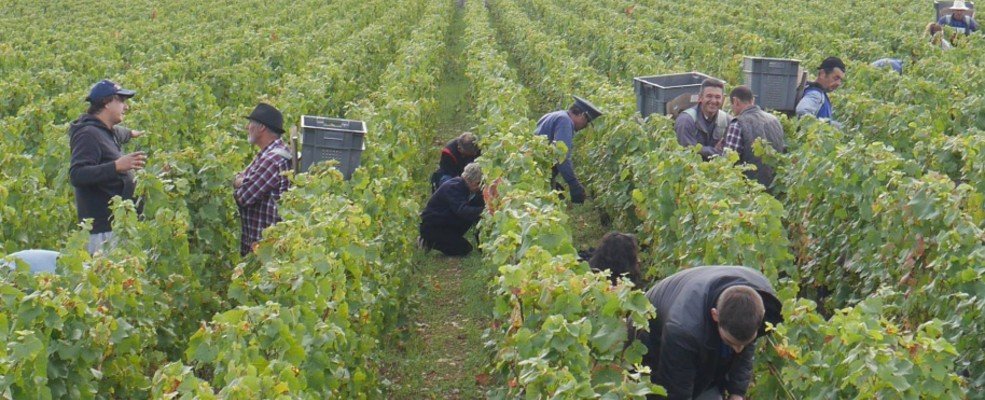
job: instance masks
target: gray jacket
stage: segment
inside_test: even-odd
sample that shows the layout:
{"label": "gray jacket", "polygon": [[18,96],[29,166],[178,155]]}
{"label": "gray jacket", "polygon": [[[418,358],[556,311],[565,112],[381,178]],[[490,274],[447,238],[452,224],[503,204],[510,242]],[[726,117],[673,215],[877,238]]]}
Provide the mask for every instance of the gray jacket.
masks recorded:
{"label": "gray jacket", "polygon": [[728,120],[727,114],[720,110],[715,119],[711,121],[706,120],[700,110],[700,103],[694,107],[688,109],[681,113],[675,121],[675,131],[679,144],[686,147],[695,146],[701,146],[700,153],[705,160],[717,155],[721,155],[721,151],[715,149],[717,142],[723,138]]}
{"label": "gray jacket", "polygon": [[753,144],[757,138],[762,138],[780,153],[786,152],[783,127],[775,116],[764,111],[758,106],[750,106],[732,120],[738,122],[741,129],[741,141],[740,162],[753,164],[757,166],[757,171],[746,171],[746,175],[751,179],[755,179],[764,186],[769,187],[774,178],[773,168],[763,163],[762,159],[754,154]]}
{"label": "gray jacket", "polygon": [[[734,354],[721,340],[716,323],[711,319],[710,310],[715,307],[719,296],[725,289],[738,285],[746,285],[758,291],[762,297],[766,311],[765,320],[775,324],[782,322],[781,304],[767,278],[757,270],[739,266],[708,266],[687,269],[664,279],[651,288],[646,295],[656,309],[657,317],[649,322],[650,331],[638,335],[649,350],[643,362],[653,370],[652,381],[664,387],[670,400],[688,400],[711,388],[726,390],[731,394],[744,395],[751,380],[755,348],[754,344],[747,345],[740,354]],[[765,323],[759,335],[765,335]]]}

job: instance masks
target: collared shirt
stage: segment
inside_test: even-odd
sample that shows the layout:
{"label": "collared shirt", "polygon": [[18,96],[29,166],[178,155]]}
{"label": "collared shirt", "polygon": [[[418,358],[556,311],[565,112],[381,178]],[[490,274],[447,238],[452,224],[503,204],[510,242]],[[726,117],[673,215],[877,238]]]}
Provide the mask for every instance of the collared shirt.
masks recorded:
{"label": "collared shirt", "polygon": [[742,149],[742,140],[741,127],[738,118],[733,118],[729,124],[726,131],[724,149],[730,149],[736,152],[740,152]]}
{"label": "collared shirt", "polygon": [[242,185],[234,191],[234,196],[240,211],[242,224],[241,249],[241,256],[249,253],[253,244],[260,240],[264,229],[280,221],[277,208],[277,203],[282,193],[289,189],[289,180],[280,174],[290,169],[290,152],[281,139],[277,139],[261,151],[244,172]]}

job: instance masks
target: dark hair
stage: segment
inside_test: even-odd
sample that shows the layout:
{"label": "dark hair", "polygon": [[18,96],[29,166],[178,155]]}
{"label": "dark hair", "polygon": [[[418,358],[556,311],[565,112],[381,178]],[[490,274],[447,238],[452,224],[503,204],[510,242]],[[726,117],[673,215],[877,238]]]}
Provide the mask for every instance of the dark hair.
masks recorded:
{"label": "dark hair", "polygon": [[599,271],[608,269],[612,272],[610,278],[613,284],[617,283],[620,276],[626,274],[636,287],[642,287],[642,275],[639,269],[637,240],[634,236],[616,232],[610,232],[603,236],[599,248],[595,250],[588,262],[591,268]]}
{"label": "dark hair", "polygon": [[91,101],[86,113],[90,115],[95,115],[102,111],[109,103],[116,99],[116,95],[112,95]]}
{"label": "dark hair", "polygon": [[718,298],[716,306],[719,318],[718,325],[738,341],[749,342],[755,338],[762,324],[765,311],[762,299],[758,292],[748,286],[739,285],[726,288]]}
{"label": "dark hair", "polygon": [[753,93],[749,87],[745,85],[741,85],[734,88],[730,93],[730,98],[738,99],[744,103],[749,103],[753,101],[754,97]]}
{"label": "dark hair", "polygon": [[569,107],[568,111],[576,115],[581,115],[587,112],[587,110],[582,110],[577,104],[573,104]]}
{"label": "dark hair", "polygon": [[827,57],[820,65],[818,70],[823,70],[827,75],[833,72],[835,68],[841,69],[842,71],[846,71],[846,67],[842,60],[837,57]]}
{"label": "dark hair", "polygon": [[725,83],[717,79],[707,78],[702,81],[700,88],[699,93],[703,93],[706,88],[712,87],[721,89],[724,93]]}

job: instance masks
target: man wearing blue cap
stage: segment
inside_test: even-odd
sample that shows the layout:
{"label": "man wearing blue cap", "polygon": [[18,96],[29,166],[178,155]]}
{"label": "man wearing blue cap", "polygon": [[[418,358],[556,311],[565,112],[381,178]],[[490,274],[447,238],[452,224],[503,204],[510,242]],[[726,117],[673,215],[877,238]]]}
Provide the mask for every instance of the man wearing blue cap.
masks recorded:
{"label": "man wearing blue cap", "polygon": [[541,117],[536,126],[535,134],[547,136],[549,142],[562,141],[567,147],[567,153],[564,161],[552,167],[552,187],[555,186],[556,178],[559,173],[568,185],[572,202],[578,204],[583,203],[586,197],[584,188],[575,175],[571,158],[574,133],[583,129],[592,121],[603,114],[591,103],[584,99],[574,95],[575,102],[569,109],[552,112]]}
{"label": "man wearing blue cap", "polygon": [[69,173],[71,182],[75,189],[75,198],[79,220],[91,218],[93,222],[88,249],[90,253],[94,253],[112,240],[109,204],[113,196],[119,196],[124,200],[134,200],[134,182],[133,171],[143,168],[146,162],[146,155],[139,151],[124,155],[121,147],[131,139],[140,136],[142,132],[129,130],[119,125],[129,107],[127,100],[135,95],[135,91],[126,89],[109,80],[103,80],[93,85],[86,99],[90,104],[87,112],[71,123],[68,133],[70,138],[71,158]]}
{"label": "man wearing blue cap", "polygon": [[247,127],[249,143],[261,149],[247,169],[236,176],[233,183],[234,189],[234,197],[239,208],[242,228],[241,233],[241,255],[248,255],[254,245],[261,240],[263,230],[281,220],[278,213],[277,202],[281,196],[289,187],[289,180],[281,173],[290,170],[292,157],[290,151],[281,139],[283,132],[283,117],[280,111],[267,103],[259,103],[247,118],[249,121]]}

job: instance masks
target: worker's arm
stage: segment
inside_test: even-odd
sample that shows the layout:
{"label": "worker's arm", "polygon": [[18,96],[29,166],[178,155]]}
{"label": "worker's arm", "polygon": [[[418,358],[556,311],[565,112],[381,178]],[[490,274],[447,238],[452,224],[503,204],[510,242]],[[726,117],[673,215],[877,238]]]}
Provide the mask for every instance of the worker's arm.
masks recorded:
{"label": "worker's arm", "polygon": [[824,96],[820,91],[812,90],[805,93],[802,99],[798,103],[796,107],[796,113],[798,117],[802,117],[805,115],[811,115],[816,116],[818,112],[824,104]]}
{"label": "worker's arm", "polygon": [[721,153],[711,146],[705,146],[699,141],[698,134],[697,122],[688,115],[682,112],[675,121],[675,132],[678,142],[682,146],[687,147],[696,146],[700,147],[700,153],[704,159],[708,159]]}
{"label": "worker's arm", "polygon": [[724,140],[724,149],[729,149],[736,152],[740,152],[742,150],[741,133],[741,127],[738,120],[733,120],[728,126]]}
{"label": "worker's arm", "polygon": [[573,126],[567,125],[559,125],[559,128],[555,135],[556,140],[565,143],[567,150],[565,160],[557,166],[559,174],[563,177],[568,186],[572,202],[578,204],[583,203],[586,197],[585,190],[575,174],[572,161],[573,143],[573,139],[574,135]]}
{"label": "worker's arm", "polygon": [[484,208],[484,204],[482,196],[470,196],[471,192],[459,190],[454,187],[443,187],[438,191],[437,195],[441,196],[446,203],[455,215],[460,218],[467,221],[472,222],[479,218]]}
{"label": "worker's arm", "polygon": [[115,125],[113,128],[114,135],[116,138],[117,143],[122,144],[128,143],[133,136],[133,131],[130,129],[120,125]]}
{"label": "worker's arm", "polygon": [[755,351],[755,341],[745,347],[741,353],[737,354],[727,375],[726,388],[730,395],[745,396],[752,377]]}
{"label": "worker's arm", "polygon": [[245,207],[250,206],[267,197],[275,189],[281,184],[281,179],[287,179],[280,176],[280,174],[283,170],[277,160],[279,156],[272,154],[265,154],[252,169],[248,169],[242,176],[242,184],[234,192],[234,197],[238,205]]}

